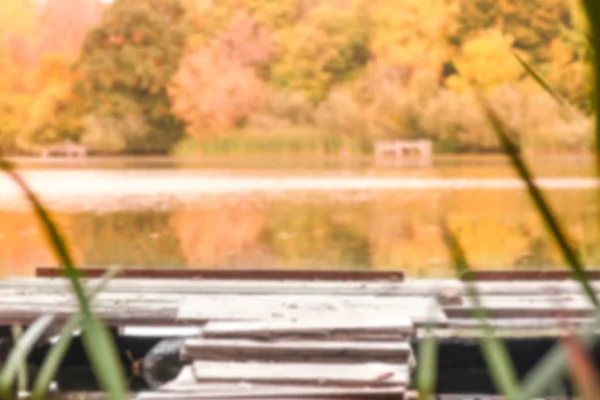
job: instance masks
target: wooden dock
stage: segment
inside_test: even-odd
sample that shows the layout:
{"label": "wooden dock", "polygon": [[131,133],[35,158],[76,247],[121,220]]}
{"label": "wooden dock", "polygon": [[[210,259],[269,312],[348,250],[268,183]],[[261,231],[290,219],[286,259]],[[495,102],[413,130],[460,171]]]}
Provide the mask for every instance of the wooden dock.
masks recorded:
{"label": "wooden dock", "polygon": [[[426,328],[434,328],[432,333],[444,338],[479,338],[479,322],[473,315],[475,305],[467,293],[467,284],[461,280],[405,280],[401,273],[362,274],[356,273],[278,271],[257,273],[255,279],[249,272],[231,271],[195,272],[196,277],[186,277],[184,271],[154,272],[151,278],[143,278],[140,271],[128,271],[112,280],[93,301],[94,311],[123,335],[140,335],[142,331],[166,332],[163,337],[181,336],[185,339],[180,356],[187,364],[176,379],[154,390],[137,394],[139,400],[188,399],[232,399],[333,398],[356,399],[379,398],[411,398],[416,361],[413,344],[423,336]],[[592,323],[594,308],[577,283],[556,272],[544,275],[516,271],[512,273],[480,275],[477,285],[483,303],[490,313],[490,322],[499,335],[509,337],[542,337],[563,335],[565,327],[578,327]],[[56,328],[78,308],[67,281],[50,268],[39,270],[40,277],[25,279],[7,279],[0,281],[0,327],[18,323],[27,325],[43,314],[56,315]],[[89,269],[84,283],[90,288],[95,286],[102,271]],[[594,289],[600,293],[600,282],[594,281]]]}

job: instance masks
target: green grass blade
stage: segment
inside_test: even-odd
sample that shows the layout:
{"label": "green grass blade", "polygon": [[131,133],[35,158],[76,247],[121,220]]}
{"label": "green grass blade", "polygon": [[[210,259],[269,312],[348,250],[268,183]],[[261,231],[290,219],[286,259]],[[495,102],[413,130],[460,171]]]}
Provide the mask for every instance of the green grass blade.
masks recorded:
{"label": "green grass blade", "polygon": [[[534,370],[530,372],[524,381],[521,389],[525,399],[529,399],[538,397],[544,393],[546,388],[554,382],[558,381],[564,374],[567,366],[567,361],[564,349],[560,344],[556,344],[540,361]],[[596,332],[600,327],[600,308],[597,308],[594,314],[594,318],[592,323],[585,326],[582,333],[577,336],[583,347],[589,350],[597,343],[598,339]]]}
{"label": "green grass blade", "polygon": [[437,377],[437,341],[430,328],[426,328],[425,336],[419,343],[419,356],[417,366],[417,387],[420,400],[428,400],[435,394],[435,390]]}
{"label": "green grass blade", "polygon": [[570,106],[559,94],[555,92],[539,74],[521,57],[515,52],[512,53],[521,65],[527,72],[539,85],[543,87],[545,91],[549,94],[558,102],[563,106],[571,110]]}
{"label": "green grass blade", "polygon": [[457,274],[464,276],[467,280],[467,288],[469,295],[475,306],[474,314],[480,320],[483,332],[482,345],[485,359],[492,378],[498,390],[512,400],[523,399],[518,382],[517,376],[514,366],[504,343],[496,337],[492,328],[487,322],[488,314],[481,306],[479,294],[475,285],[470,278],[470,268],[463,250],[458,240],[443,222],[441,226],[445,242],[452,256]]}
{"label": "green grass blade", "polygon": [[588,36],[593,49],[594,69],[594,74],[593,79],[594,85],[592,89],[592,103],[596,112],[596,125],[595,127],[596,141],[597,170],[600,175],[600,118],[598,115],[598,108],[600,105],[599,99],[600,93],[600,53],[595,46],[600,35],[600,2],[597,0],[582,0],[582,4],[588,20],[589,31]]}
{"label": "green grass blade", "polygon": [[[31,396],[33,400],[40,400],[45,398],[47,391],[59,368],[61,363],[73,340],[73,333],[83,322],[84,318],[83,313],[79,312],[69,318],[61,330],[58,341],[53,345],[39,371]],[[102,278],[98,285],[88,294],[91,301],[96,295],[102,291],[120,269],[110,269]]]}
{"label": "green grass blade", "polygon": [[[27,391],[28,386],[27,371],[27,364],[26,360],[22,360],[24,361],[19,365],[18,369],[17,374],[18,385],[17,385],[19,392],[23,392]],[[22,330],[22,326],[19,324],[12,324],[12,333],[13,343],[18,343],[23,333]]]}
{"label": "green grass blade", "polygon": [[92,312],[89,302],[79,278],[79,272],[75,267],[62,235],[37,197],[10,163],[0,160],[0,166],[19,187],[28,199],[49,240],[56,255],[63,267],[62,273],[70,280],[84,318],[83,325],[82,339],[93,370],[101,386],[107,393],[111,399],[119,400],[127,398],[126,381],[123,366],[121,365],[115,345],[105,326]]}
{"label": "green grass blade", "polygon": [[[70,278],[79,277],[78,272],[71,257],[62,234],[32,190],[28,186],[21,176],[17,174],[13,165],[5,161],[0,160],[0,167],[17,185],[26,196],[32,206],[37,217],[41,223],[44,231],[50,242],[53,250],[56,256],[63,266],[63,273]],[[81,296],[83,292],[81,288]],[[77,293],[79,298],[80,293]]]}
{"label": "green grass blade", "polygon": [[48,328],[54,320],[54,316],[50,315],[46,315],[37,319],[27,330],[18,342],[14,346],[0,374],[0,398],[9,398],[11,393],[11,387],[21,365],[26,362],[26,358],[35,344]]}
{"label": "green grass blade", "polygon": [[495,112],[481,96],[480,101],[488,119],[492,125],[504,151],[508,156],[521,179],[525,184],[529,194],[536,208],[542,216],[543,221],[555,240],[564,259],[571,270],[573,278],[579,281],[590,300],[597,307],[600,305],[597,296],[588,279],[586,271],[576,254],[571,247],[558,219],[556,218],[544,196],[534,182],[529,169],[520,155],[518,149],[509,137],[503,124]]}

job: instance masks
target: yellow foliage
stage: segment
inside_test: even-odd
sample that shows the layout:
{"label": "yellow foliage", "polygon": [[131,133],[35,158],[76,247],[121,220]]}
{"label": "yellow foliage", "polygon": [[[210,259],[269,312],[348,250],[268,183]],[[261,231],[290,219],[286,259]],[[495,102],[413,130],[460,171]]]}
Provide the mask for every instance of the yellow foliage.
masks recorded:
{"label": "yellow foliage", "polygon": [[448,78],[445,83],[455,91],[463,91],[473,86],[486,90],[503,83],[516,81],[523,73],[523,69],[514,56],[512,50],[513,38],[504,35],[496,29],[490,29],[484,31],[468,40],[463,45],[459,54],[454,58],[453,62],[458,73]]}
{"label": "yellow foliage", "polygon": [[371,48],[376,57],[380,60],[391,65],[412,67],[416,69],[434,69],[439,73],[440,66],[447,59],[450,49],[445,40],[455,30],[454,15],[457,10],[456,3],[445,0],[377,0],[373,6],[373,30],[371,42]]}
{"label": "yellow foliage", "polygon": [[[30,35],[35,31],[36,25],[36,11],[37,5],[35,0],[2,0],[0,3],[0,37],[6,38],[7,36],[18,35]],[[0,43],[4,44],[6,42],[3,41]]]}

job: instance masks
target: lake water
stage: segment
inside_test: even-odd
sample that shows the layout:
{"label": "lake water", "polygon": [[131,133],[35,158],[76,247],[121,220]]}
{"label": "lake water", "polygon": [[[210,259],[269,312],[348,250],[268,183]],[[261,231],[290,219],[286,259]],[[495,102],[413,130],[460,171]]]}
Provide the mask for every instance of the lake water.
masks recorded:
{"label": "lake water", "polygon": [[[381,168],[367,162],[347,164],[294,163],[289,160],[266,160],[247,164],[147,162],[93,162],[67,167],[59,163],[45,165],[30,163],[23,168],[22,174],[47,205],[65,233],[78,264],[90,266],[293,268],[401,269],[411,276],[447,276],[454,273],[437,223],[444,217],[459,237],[473,266],[483,268],[499,268],[561,266],[561,261],[523,187],[503,157],[467,157],[463,158],[439,158],[432,167]],[[592,162],[589,158],[571,156],[531,160],[535,173],[585,261],[590,265],[598,265],[600,253]],[[57,264],[37,223],[17,187],[5,177],[0,177],[0,266],[2,276],[29,276],[36,266]]]}

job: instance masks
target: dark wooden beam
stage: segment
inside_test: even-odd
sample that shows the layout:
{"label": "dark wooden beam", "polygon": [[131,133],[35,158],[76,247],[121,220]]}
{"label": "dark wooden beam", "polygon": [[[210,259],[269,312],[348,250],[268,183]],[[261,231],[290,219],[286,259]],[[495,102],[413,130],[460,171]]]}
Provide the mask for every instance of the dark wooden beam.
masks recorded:
{"label": "dark wooden beam", "polygon": [[[117,278],[145,278],[168,279],[221,279],[244,280],[295,280],[318,281],[374,281],[378,280],[397,281],[404,281],[404,275],[403,271],[369,271],[308,269],[304,270],[294,269],[195,269],[191,268],[179,269],[153,268],[124,268],[117,274]],[[37,267],[36,272],[36,277],[50,278],[55,277],[62,277],[60,267]],[[99,278],[109,270],[105,268],[98,268],[84,267],[80,269],[83,277],[90,278]]]}

